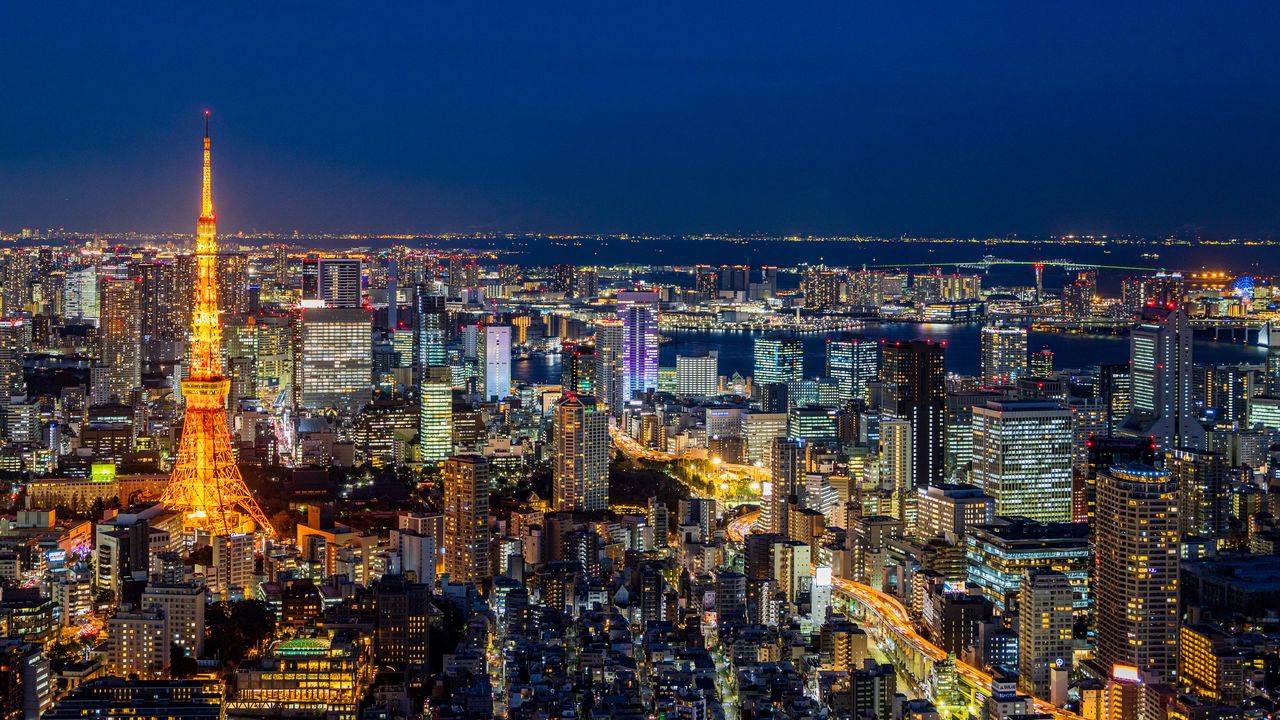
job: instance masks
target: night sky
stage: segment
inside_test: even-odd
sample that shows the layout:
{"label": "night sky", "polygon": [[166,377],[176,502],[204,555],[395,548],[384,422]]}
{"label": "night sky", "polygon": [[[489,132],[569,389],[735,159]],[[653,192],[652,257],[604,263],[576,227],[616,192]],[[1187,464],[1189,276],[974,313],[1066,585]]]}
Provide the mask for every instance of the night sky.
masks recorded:
{"label": "night sky", "polygon": [[376,231],[715,232],[1025,236],[1079,232],[1273,237],[1280,234],[1280,5],[1273,3],[958,3],[638,2],[634,3],[256,2],[239,3],[0,2],[0,229],[61,226],[79,230],[192,231],[197,210],[201,112],[213,110],[215,195],[222,230]]}

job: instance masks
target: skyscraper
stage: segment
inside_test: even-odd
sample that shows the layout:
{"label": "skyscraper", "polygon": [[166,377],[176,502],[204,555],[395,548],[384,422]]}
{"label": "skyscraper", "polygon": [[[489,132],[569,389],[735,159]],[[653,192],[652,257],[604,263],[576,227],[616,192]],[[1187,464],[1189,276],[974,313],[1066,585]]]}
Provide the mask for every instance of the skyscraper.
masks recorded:
{"label": "skyscraper", "polygon": [[914,455],[911,422],[900,419],[885,419],[880,424],[880,474],[882,485],[888,485],[891,493],[892,515],[905,523],[909,529],[916,525],[918,492],[914,477]]}
{"label": "skyscraper", "polygon": [[1062,671],[1062,692],[1066,692],[1066,679],[1072,668],[1074,611],[1073,604],[1074,590],[1067,576],[1061,572],[1045,569],[1027,569],[1023,578],[1020,591],[1018,617],[1019,655],[1019,680],[1021,688],[1030,695],[1042,698],[1051,698],[1051,678],[1055,669]]}
{"label": "skyscraper", "polygon": [[762,518],[762,524],[771,533],[788,535],[790,528],[790,521],[791,510],[800,508],[802,500],[801,496],[804,486],[804,441],[792,438],[778,437],[774,439],[770,457],[770,481],[765,489],[765,505],[764,510],[767,515]]}
{"label": "skyscraper", "polygon": [[1069,522],[1072,518],[1072,457],[1073,437],[1071,412],[1056,403],[1040,401],[992,401],[972,409],[973,453],[973,482],[996,500],[995,515],[1028,517],[1041,522]]}
{"label": "skyscraper", "polygon": [[866,400],[868,396],[868,384],[876,379],[879,372],[880,344],[876,340],[855,336],[847,336],[827,342],[826,375],[836,380],[839,385],[841,401],[847,401],[853,399]]}
{"label": "skyscraper", "polygon": [[483,339],[478,344],[478,367],[482,375],[483,386],[482,393],[483,399],[500,401],[511,395],[511,326],[490,325],[483,328]]}
{"label": "skyscraper", "polygon": [[141,281],[135,278],[104,280],[101,290],[101,317],[102,345],[100,363],[104,370],[102,388],[94,388],[95,403],[115,402],[128,403],[133,392],[141,387]]}
{"label": "skyscraper", "polygon": [[23,357],[30,345],[30,323],[23,319],[0,319],[0,403],[7,405],[9,398],[25,394],[25,385],[23,369]]}
{"label": "skyscraper", "polygon": [[353,415],[366,405],[371,397],[372,361],[371,314],[361,309],[323,308],[302,308],[299,356],[299,406],[310,411],[333,409]]}
{"label": "skyscraper", "polygon": [[624,326],[621,320],[614,318],[605,318],[595,322],[595,357],[597,365],[595,375],[597,385],[596,396],[603,409],[614,415],[620,414],[624,400],[622,372]]}
{"label": "skyscraper", "polygon": [[488,517],[489,513],[489,463],[482,454],[463,454],[447,458],[443,467],[444,500],[443,513],[445,521],[444,534],[444,564],[451,581],[469,583],[481,583],[490,577]]}
{"label": "skyscraper", "polygon": [[882,411],[886,417],[906,420],[911,423],[914,459],[913,480],[917,487],[942,484],[944,477],[945,453],[944,432],[946,408],[945,396],[944,348],[942,344],[925,340],[887,343],[882,348],[880,380],[885,390]]}
{"label": "skyscraper", "polygon": [[658,320],[659,305],[657,292],[648,291],[622,291],[617,294],[617,313],[622,322],[622,401],[626,401],[657,388],[659,353]]}
{"label": "skyscraper", "polygon": [[362,266],[361,260],[356,258],[323,258],[318,261],[317,276],[318,297],[325,302],[326,307],[337,308],[359,308],[362,304],[362,290],[361,286]]}
{"label": "skyscraper", "polygon": [[1205,431],[1193,414],[1194,393],[1193,334],[1186,314],[1171,303],[1165,306],[1145,308],[1142,321],[1131,333],[1131,409],[1121,428],[1123,435],[1155,437],[1159,452],[1175,448],[1203,448],[1205,444]]}
{"label": "skyscraper", "polygon": [[986,386],[1012,385],[1020,378],[1027,374],[1027,329],[1023,327],[996,325],[989,325],[982,328],[981,343],[981,382]]}
{"label": "skyscraper", "polygon": [[453,393],[449,367],[430,367],[426,372],[420,385],[419,398],[419,449],[421,460],[425,463],[440,463],[453,454],[453,436],[452,405]]}
{"label": "skyscraper", "polygon": [[709,397],[716,395],[718,388],[718,352],[713,350],[704,356],[693,356],[677,355],[676,359],[677,387],[677,393],[682,396]]}
{"label": "skyscraper", "polygon": [[186,404],[181,439],[172,475],[162,497],[164,507],[184,515],[184,529],[220,536],[246,532],[257,526],[258,533],[275,534],[271,526],[244,483],[232,452],[226,414],[226,402],[230,381],[222,377],[221,348],[221,326],[218,316],[217,254],[216,226],[211,189],[211,155],[206,112],[201,213],[197,221],[196,254],[197,279],[193,301],[189,377],[181,383]]}
{"label": "skyscraper", "polygon": [[801,381],[803,377],[802,346],[797,338],[776,338],[756,337],[753,344],[754,365],[753,384],[759,386],[778,383],[787,384]]}
{"label": "skyscraper", "polygon": [[1163,681],[1174,681],[1179,620],[1179,513],[1177,484],[1166,471],[1135,463],[1103,470],[1097,478],[1098,511],[1096,521],[1096,607],[1097,629],[1096,655],[1106,669],[1116,664],[1136,666],[1150,682],[1157,676]]}
{"label": "skyscraper", "polygon": [[218,253],[217,264],[217,279],[221,313],[228,317],[239,317],[248,312],[248,256],[242,253],[224,253]]}
{"label": "skyscraper", "polygon": [[596,380],[597,362],[594,346],[582,344],[575,345],[566,343],[561,354],[561,384],[564,392],[577,392],[582,394],[593,395],[596,391]]}
{"label": "skyscraper", "polygon": [[425,286],[416,286],[414,294],[413,317],[415,374],[420,378],[425,368],[446,365],[446,301],[444,296],[431,294]]}
{"label": "skyscraper", "polygon": [[1165,459],[1165,466],[1178,487],[1180,527],[1182,533],[1220,540],[1226,538],[1230,531],[1229,523],[1231,508],[1229,474],[1230,470],[1228,458],[1222,453],[1203,450],[1175,449],[1168,452]]}
{"label": "skyscraper", "polygon": [[553,422],[553,506],[557,511],[596,511],[608,508],[608,416],[599,411],[594,397],[569,393],[555,403]]}
{"label": "skyscraper", "polygon": [[99,317],[99,305],[97,267],[90,266],[68,272],[64,286],[64,313],[67,321],[96,322]]}

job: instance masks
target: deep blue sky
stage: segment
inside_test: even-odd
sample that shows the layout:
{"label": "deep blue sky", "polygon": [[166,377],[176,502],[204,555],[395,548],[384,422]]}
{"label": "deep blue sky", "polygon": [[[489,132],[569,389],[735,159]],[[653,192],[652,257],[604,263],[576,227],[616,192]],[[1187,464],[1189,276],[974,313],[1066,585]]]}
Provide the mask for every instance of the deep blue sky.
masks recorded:
{"label": "deep blue sky", "polygon": [[192,230],[197,209],[200,112],[214,111],[216,201],[224,230],[784,232],[967,235],[1085,232],[1270,236],[1280,234],[1280,6],[1275,3],[763,3],[267,2],[0,3],[0,229],[61,225],[80,230]]}

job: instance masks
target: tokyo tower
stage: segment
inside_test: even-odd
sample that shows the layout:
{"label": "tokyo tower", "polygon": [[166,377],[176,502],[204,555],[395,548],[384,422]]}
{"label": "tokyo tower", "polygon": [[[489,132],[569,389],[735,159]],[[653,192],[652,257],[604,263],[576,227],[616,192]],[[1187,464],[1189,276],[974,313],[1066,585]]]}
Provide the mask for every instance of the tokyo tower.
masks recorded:
{"label": "tokyo tower", "polygon": [[217,257],[216,222],[212,201],[209,115],[206,111],[203,164],[203,182],[201,212],[197,222],[196,249],[197,274],[192,317],[189,378],[181,382],[186,404],[185,418],[176,464],[161,500],[167,508],[185,515],[185,531],[206,533],[215,536],[257,531],[274,536],[274,530],[246,486],[233,457],[226,414],[226,403],[231,381],[222,376],[220,324],[216,269]]}

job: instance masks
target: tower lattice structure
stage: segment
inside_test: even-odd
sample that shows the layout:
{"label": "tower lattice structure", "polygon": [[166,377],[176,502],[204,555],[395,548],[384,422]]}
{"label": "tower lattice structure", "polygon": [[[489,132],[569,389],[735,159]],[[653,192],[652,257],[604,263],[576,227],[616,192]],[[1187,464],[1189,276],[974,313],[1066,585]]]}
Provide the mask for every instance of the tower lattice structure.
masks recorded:
{"label": "tower lattice structure", "polygon": [[197,222],[196,247],[197,276],[195,285],[191,332],[189,377],[181,382],[186,404],[184,425],[176,463],[162,499],[167,508],[185,514],[184,526],[188,532],[200,531],[215,536],[258,531],[274,536],[274,530],[248,489],[234,460],[226,414],[226,403],[231,382],[222,375],[221,336],[216,268],[217,256],[216,222],[212,199],[210,137],[206,112],[203,161],[203,179],[201,212]]}

